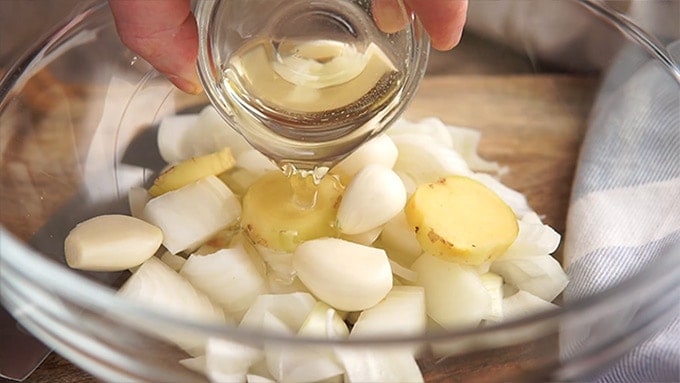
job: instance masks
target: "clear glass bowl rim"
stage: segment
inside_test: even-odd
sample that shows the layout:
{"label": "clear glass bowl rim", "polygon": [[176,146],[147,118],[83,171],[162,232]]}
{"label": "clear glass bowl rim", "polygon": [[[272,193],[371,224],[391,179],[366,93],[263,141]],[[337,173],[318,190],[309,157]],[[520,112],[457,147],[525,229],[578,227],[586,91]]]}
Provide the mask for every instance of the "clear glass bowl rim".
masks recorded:
{"label": "clear glass bowl rim", "polygon": [[[668,254],[652,262],[638,273],[607,289],[581,299],[566,303],[558,309],[507,321],[493,326],[432,333],[419,336],[385,337],[345,340],[340,341],[292,336],[248,330],[226,325],[215,325],[182,319],[117,296],[113,289],[88,279],[70,270],[62,264],[47,258],[28,246],[3,227],[0,227],[0,263],[11,271],[38,284],[44,289],[60,297],[93,310],[105,312],[114,308],[125,319],[124,324],[133,327],[139,327],[134,323],[147,323],[151,321],[209,336],[229,338],[246,341],[252,340],[304,344],[374,346],[455,340],[521,329],[529,327],[545,328],[541,325],[556,323],[561,317],[587,315],[588,311],[596,310],[625,301],[627,294],[662,289],[680,284],[680,248],[673,248]],[[4,111],[16,85],[24,80],[25,72],[38,59],[68,32],[92,14],[108,6],[106,1],[99,1],[84,10],[27,51],[25,55],[13,64],[0,80],[0,114]],[[627,19],[590,0],[572,0],[585,6],[598,16],[607,20],[663,65],[669,74],[676,79],[680,87],[680,67],[653,38]]]}

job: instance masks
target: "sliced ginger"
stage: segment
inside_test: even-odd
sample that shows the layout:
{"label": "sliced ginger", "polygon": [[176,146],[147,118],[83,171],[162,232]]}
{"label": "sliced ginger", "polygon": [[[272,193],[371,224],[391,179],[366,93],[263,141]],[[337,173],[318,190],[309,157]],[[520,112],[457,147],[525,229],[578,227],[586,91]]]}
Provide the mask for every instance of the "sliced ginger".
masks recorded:
{"label": "sliced ginger", "polygon": [[295,175],[290,178],[280,172],[274,171],[263,176],[250,187],[242,199],[243,207],[241,219],[241,225],[248,236],[254,243],[276,250],[291,252],[302,242],[321,237],[333,237],[338,235],[335,223],[339,201],[344,188],[336,178],[331,176],[324,177],[318,186],[314,185],[311,178]]}
{"label": "sliced ginger", "polygon": [[518,234],[518,225],[514,212],[495,193],[479,182],[464,176],[450,176],[433,183],[424,184],[418,187],[405,206],[405,212],[408,222],[424,251],[444,259],[470,265],[478,265],[499,257],[513,242]]}
{"label": "sliced ginger", "polygon": [[227,147],[220,151],[202,156],[189,159],[174,166],[160,175],[154,182],[153,186],[149,189],[149,193],[154,197],[161,195],[167,192],[175,190],[206,177],[219,174],[228,170],[234,166],[235,160],[232,154],[231,149]]}

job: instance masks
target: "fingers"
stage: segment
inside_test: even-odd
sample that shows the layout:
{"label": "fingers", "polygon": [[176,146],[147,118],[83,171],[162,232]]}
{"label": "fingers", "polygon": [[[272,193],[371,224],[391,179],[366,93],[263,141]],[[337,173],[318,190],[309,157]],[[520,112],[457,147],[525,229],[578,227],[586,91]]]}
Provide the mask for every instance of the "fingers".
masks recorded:
{"label": "fingers", "polygon": [[198,47],[198,40],[196,22],[190,9],[190,0],[110,0],[109,2],[115,21],[117,30],[123,43],[147,61],[179,88],[188,93],[200,93],[201,87],[196,71],[196,66]]}
{"label": "fingers", "polygon": [[410,11],[405,12],[404,7],[399,1],[393,0],[373,0],[372,7],[373,16],[377,26],[382,32],[389,33],[395,33],[407,26],[410,21]]}
{"label": "fingers", "polygon": [[466,19],[468,0],[404,0],[407,4],[418,16],[429,35],[430,35],[432,47],[439,50],[449,50],[456,46],[460,41]]}

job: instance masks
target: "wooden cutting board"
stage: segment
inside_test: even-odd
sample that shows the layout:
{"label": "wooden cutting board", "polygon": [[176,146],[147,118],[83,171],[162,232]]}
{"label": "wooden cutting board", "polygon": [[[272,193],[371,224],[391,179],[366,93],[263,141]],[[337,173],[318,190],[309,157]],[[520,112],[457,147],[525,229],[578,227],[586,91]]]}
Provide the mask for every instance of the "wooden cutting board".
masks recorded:
{"label": "wooden cutting board", "polygon": [[[501,179],[507,185],[525,194],[531,206],[545,218],[545,222],[564,234],[567,207],[579,148],[585,129],[587,117],[597,87],[597,79],[589,76],[545,74],[539,75],[454,76],[450,75],[426,77],[417,96],[405,115],[412,120],[435,116],[449,124],[474,128],[483,132],[479,152],[487,159],[496,161],[509,170]],[[27,381],[33,383],[51,382],[55,383],[94,382],[98,381],[54,352]],[[486,366],[483,373],[474,363],[463,366],[457,376],[472,378],[484,375],[515,371],[522,368],[521,362],[503,359],[498,361],[498,365],[490,369]],[[442,379],[434,373],[428,376],[434,381]]]}

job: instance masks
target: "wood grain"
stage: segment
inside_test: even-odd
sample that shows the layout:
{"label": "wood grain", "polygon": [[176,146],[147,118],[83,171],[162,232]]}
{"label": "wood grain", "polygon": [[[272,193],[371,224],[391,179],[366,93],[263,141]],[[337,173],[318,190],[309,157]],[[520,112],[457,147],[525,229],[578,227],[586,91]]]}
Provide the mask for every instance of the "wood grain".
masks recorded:
{"label": "wood grain", "polygon": [[[545,217],[546,222],[563,234],[567,207],[579,146],[583,136],[587,117],[596,86],[596,78],[547,74],[541,75],[456,76],[433,76],[425,79],[416,98],[406,113],[406,117],[413,120],[435,115],[450,124],[478,129],[482,132],[480,151],[483,156],[507,166],[509,171],[502,179],[504,183],[524,193],[532,206]],[[57,383],[94,382],[98,380],[56,354],[52,354],[26,382],[33,383],[53,382]],[[523,369],[518,359],[508,358],[507,353],[498,356],[494,365],[482,364],[464,359],[455,367],[458,380],[482,380],[489,374],[496,376]],[[430,381],[450,381],[438,374],[436,366],[426,360],[423,365]],[[547,351],[543,349],[533,350],[529,347],[518,355],[528,361]],[[66,194],[73,191],[65,188]]]}

